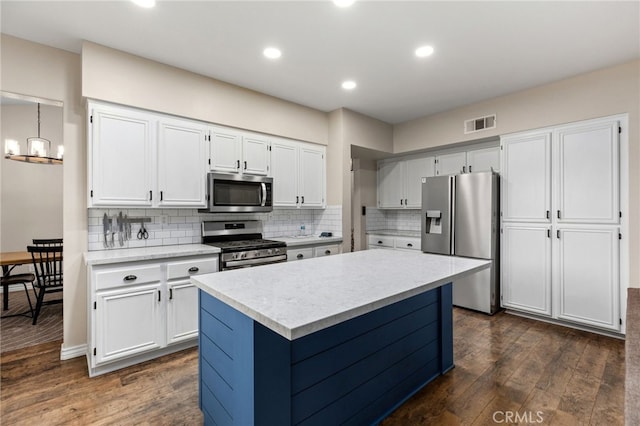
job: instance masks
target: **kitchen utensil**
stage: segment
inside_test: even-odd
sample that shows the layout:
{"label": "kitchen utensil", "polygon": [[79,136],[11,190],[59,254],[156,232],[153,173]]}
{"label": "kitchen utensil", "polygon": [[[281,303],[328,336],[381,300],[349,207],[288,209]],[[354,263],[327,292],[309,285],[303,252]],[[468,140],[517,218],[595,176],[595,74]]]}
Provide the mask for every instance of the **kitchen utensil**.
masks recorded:
{"label": "kitchen utensil", "polygon": [[118,217],[118,235],[119,245],[122,247],[124,244],[124,232],[123,234],[124,228],[124,224],[122,212],[119,212]]}
{"label": "kitchen utensil", "polygon": [[103,218],[103,235],[104,239],[103,243],[105,248],[109,247],[108,239],[108,235],[110,227],[109,223],[109,219],[106,213],[104,213]]}
{"label": "kitchen utensil", "polygon": [[117,216],[114,214],[111,221],[111,247],[115,247],[115,234],[117,231]]}
{"label": "kitchen utensil", "polygon": [[142,221],[140,222],[141,226],[141,227],[137,235],[137,238],[140,239],[147,239],[148,237],[148,233],[144,225],[144,222]]}

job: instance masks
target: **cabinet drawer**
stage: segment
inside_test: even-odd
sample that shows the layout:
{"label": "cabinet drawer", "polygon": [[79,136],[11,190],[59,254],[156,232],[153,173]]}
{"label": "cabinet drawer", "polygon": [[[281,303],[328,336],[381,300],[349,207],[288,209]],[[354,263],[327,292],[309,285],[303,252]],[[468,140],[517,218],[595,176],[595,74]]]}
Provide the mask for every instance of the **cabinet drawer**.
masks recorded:
{"label": "cabinet drawer", "polygon": [[160,281],[162,276],[160,264],[155,265],[112,268],[95,271],[95,282],[96,290],[115,288],[123,286],[136,285]]}
{"label": "cabinet drawer", "polygon": [[171,262],[167,263],[167,279],[169,280],[179,278],[184,278],[193,275],[216,272],[218,269],[218,257],[213,258],[199,259]]}
{"label": "cabinet drawer", "polygon": [[313,248],[303,248],[299,249],[287,249],[287,255],[288,261],[300,260],[307,259],[314,257]]}
{"label": "cabinet drawer", "polygon": [[394,237],[390,236],[369,235],[368,240],[369,247],[370,246],[377,246],[393,248],[394,246]]}
{"label": "cabinet drawer", "polygon": [[420,250],[421,248],[421,238],[401,237],[396,237],[395,239],[396,245],[395,243],[395,248],[399,249]]}
{"label": "cabinet drawer", "polygon": [[323,246],[315,247],[314,250],[314,257],[319,257],[333,255],[338,254],[342,251],[339,249],[341,249],[340,245],[326,245],[328,246]]}

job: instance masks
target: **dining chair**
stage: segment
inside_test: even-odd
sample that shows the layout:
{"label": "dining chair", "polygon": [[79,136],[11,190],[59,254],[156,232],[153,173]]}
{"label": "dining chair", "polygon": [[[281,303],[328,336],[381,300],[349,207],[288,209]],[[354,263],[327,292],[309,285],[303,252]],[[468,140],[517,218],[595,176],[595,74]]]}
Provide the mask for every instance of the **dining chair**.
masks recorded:
{"label": "dining chair", "polygon": [[0,282],[3,292],[3,311],[8,309],[9,286],[21,284],[23,285],[29,306],[29,311],[26,311],[19,313],[1,316],[5,318],[16,316],[26,316],[30,313],[29,317],[33,318],[34,311],[28,288],[28,284],[32,284],[35,279],[35,275],[31,273],[22,273],[18,274],[8,275],[0,277]]}
{"label": "dining chair", "polygon": [[63,239],[61,238],[56,238],[54,239],[32,239],[32,241],[33,245],[40,246],[56,246],[60,245],[60,247],[63,243]]}
{"label": "dining chair", "polygon": [[36,279],[33,285],[37,298],[32,324],[35,325],[43,304],[44,305],[59,303],[63,300],[54,300],[45,302],[44,299],[45,294],[50,293],[59,292],[63,290],[63,262],[62,258],[63,248],[62,244],[55,246],[28,246],[27,250],[32,256],[33,263]]}

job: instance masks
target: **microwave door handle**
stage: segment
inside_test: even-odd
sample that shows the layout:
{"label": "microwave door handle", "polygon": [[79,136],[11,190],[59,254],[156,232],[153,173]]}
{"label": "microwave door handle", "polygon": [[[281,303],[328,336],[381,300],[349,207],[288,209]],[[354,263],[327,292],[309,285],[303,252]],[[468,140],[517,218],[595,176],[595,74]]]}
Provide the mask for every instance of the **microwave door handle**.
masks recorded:
{"label": "microwave door handle", "polygon": [[266,183],[262,182],[264,183],[261,183],[262,193],[261,202],[261,206],[265,206],[266,204],[267,194]]}

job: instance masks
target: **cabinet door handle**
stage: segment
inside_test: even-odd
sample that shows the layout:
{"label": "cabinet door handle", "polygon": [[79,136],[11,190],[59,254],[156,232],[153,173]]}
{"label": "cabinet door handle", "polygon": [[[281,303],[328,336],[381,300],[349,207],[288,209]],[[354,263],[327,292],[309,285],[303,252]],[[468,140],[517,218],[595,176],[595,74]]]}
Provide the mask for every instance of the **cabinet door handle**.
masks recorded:
{"label": "cabinet door handle", "polygon": [[406,207],[408,204],[408,199],[405,198],[404,200],[405,204]]}
{"label": "cabinet door handle", "polygon": [[470,174],[472,171],[472,167],[470,164],[469,169]]}
{"label": "cabinet door handle", "polygon": [[463,166],[462,168],[462,172],[465,173],[466,171],[466,166]]}
{"label": "cabinet door handle", "polygon": [[296,204],[300,203],[299,202],[299,196],[296,196]]}
{"label": "cabinet door handle", "polygon": [[403,199],[401,199],[401,203],[400,201],[401,207],[403,204]]}
{"label": "cabinet door handle", "polygon": [[195,266],[194,266],[188,269],[189,274],[190,273],[195,273],[199,271],[199,268]]}
{"label": "cabinet door handle", "polygon": [[558,239],[560,239],[560,232],[558,229],[556,233]]}
{"label": "cabinet door handle", "polygon": [[383,242],[379,240],[378,243],[378,244],[382,244]]}
{"label": "cabinet door handle", "polygon": [[549,219],[550,219],[550,211],[548,210],[546,210],[546,218]]}
{"label": "cabinet door handle", "polygon": [[172,300],[173,298],[173,292],[171,287],[169,290],[169,300]]}
{"label": "cabinet door handle", "polygon": [[331,250],[325,250],[325,255],[330,255],[331,254]]}
{"label": "cabinet door handle", "polygon": [[547,229],[547,237],[550,238],[551,238],[551,230],[549,229]]}
{"label": "cabinet door handle", "polygon": [[297,255],[297,259],[301,259],[305,256],[301,253]]}
{"label": "cabinet door handle", "polygon": [[247,161],[244,161],[244,170],[247,170]]}
{"label": "cabinet door handle", "polygon": [[128,275],[124,277],[123,280],[127,282],[133,281],[137,279],[137,276],[133,275]]}
{"label": "cabinet door handle", "polygon": [[150,201],[152,201],[152,190],[149,191],[150,195],[150,199],[149,197]]}
{"label": "cabinet door handle", "polygon": [[237,164],[236,169],[240,169],[240,160],[237,160]]}
{"label": "cabinet door handle", "polygon": [[410,243],[407,243],[407,247],[412,247],[414,246]]}
{"label": "cabinet door handle", "polygon": [[163,201],[163,191],[160,191],[160,201]]}
{"label": "cabinet door handle", "polygon": [[560,219],[561,219],[561,215],[560,210],[557,210],[557,218]]}
{"label": "cabinet door handle", "polygon": [[161,302],[161,292],[162,291],[158,290],[158,302]]}
{"label": "cabinet door handle", "polygon": [[301,204],[304,204],[304,196],[301,196]]}

